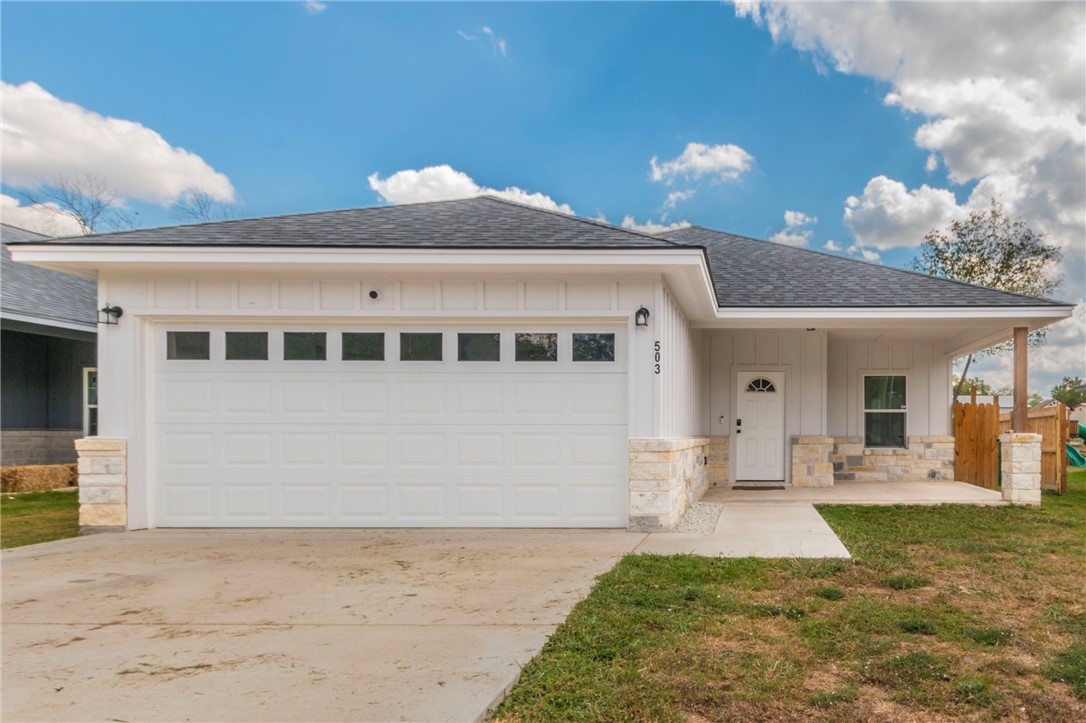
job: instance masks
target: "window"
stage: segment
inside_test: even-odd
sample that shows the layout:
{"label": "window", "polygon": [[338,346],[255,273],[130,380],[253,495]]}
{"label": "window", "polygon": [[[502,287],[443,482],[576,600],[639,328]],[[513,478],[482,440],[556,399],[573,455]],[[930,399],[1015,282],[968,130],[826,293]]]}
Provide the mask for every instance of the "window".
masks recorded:
{"label": "window", "polygon": [[458,333],[458,361],[500,361],[500,335],[496,333]]}
{"label": "window", "polygon": [[226,349],[224,357],[228,360],[268,360],[268,332],[234,332],[226,331],[225,336]]}
{"label": "window", "polygon": [[83,388],[84,410],[83,418],[84,436],[97,436],[98,428],[98,405],[97,372],[96,368],[83,368]]}
{"label": "window", "polygon": [[573,333],[572,338],[572,361],[577,362],[615,362],[615,335],[611,333]]}
{"label": "window", "polygon": [[400,361],[442,361],[442,333],[400,333]]}
{"label": "window", "polygon": [[558,335],[554,333],[515,333],[515,359],[519,362],[524,361],[529,362],[542,361],[557,362]]}
{"label": "window", "polygon": [[347,361],[383,361],[385,357],[385,343],[384,332],[344,332],[342,336],[342,360]]}
{"label": "window", "polygon": [[906,447],[906,376],[864,376],[864,435],[866,447],[879,447],[902,448]]}
{"label": "window", "polygon": [[776,392],[775,386],[771,380],[759,377],[750,381],[746,387],[745,392]]}
{"label": "window", "polygon": [[284,360],[326,360],[326,334],[322,332],[284,332]]}
{"label": "window", "polygon": [[167,331],[167,360],[210,360],[210,331]]}

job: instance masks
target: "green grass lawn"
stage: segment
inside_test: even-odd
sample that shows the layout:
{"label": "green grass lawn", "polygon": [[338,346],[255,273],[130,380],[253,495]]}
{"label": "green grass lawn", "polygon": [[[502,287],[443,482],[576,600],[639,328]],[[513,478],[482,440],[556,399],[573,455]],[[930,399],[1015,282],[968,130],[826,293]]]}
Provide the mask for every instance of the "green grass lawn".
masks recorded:
{"label": "green grass lawn", "polygon": [[0,497],[0,547],[9,548],[77,536],[79,532],[78,513],[78,491],[73,489],[10,494],[5,492]]}
{"label": "green grass lawn", "polygon": [[529,665],[495,717],[502,721],[626,720],[943,720],[947,718],[1086,721],[1086,469],[1072,474],[1067,496],[1045,495],[1041,510],[1012,507],[819,507],[820,511],[854,555],[854,561],[788,561],[630,555],[604,576]]}

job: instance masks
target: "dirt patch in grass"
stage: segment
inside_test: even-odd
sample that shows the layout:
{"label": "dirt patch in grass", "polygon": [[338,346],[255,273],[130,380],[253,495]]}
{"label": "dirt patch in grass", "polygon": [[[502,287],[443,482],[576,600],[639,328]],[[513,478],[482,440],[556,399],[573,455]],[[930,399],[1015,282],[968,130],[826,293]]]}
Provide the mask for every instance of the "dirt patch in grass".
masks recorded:
{"label": "dirt patch in grass", "polygon": [[1081,594],[1086,568],[1086,473],[1072,478],[1068,496],[1045,496],[1041,510],[1010,507],[825,507],[820,510],[854,555],[854,561],[725,560],[678,556],[630,555],[604,577],[524,671],[520,681],[495,715],[500,721],[601,720],[630,721],[809,720],[873,721],[1010,720],[1086,720],[1086,602]]}
{"label": "dirt patch in grass", "polygon": [[72,489],[19,493],[5,493],[0,496],[0,547],[9,548],[73,537],[79,535],[78,508],[78,490]]}

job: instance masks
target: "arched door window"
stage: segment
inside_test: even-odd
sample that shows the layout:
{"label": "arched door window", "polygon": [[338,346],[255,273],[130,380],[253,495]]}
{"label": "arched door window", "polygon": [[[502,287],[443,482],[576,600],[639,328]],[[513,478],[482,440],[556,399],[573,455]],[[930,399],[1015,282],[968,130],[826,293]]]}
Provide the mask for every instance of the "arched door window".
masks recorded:
{"label": "arched door window", "polygon": [[747,385],[745,391],[748,392],[776,392],[776,388],[772,381],[763,377],[759,377],[750,381]]}

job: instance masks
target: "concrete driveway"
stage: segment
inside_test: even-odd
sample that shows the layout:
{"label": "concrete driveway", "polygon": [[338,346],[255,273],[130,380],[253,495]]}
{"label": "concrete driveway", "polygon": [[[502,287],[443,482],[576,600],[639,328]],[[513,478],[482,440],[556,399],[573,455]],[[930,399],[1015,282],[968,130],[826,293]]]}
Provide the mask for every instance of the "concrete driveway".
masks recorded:
{"label": "concrete driveway", "polygon": [[502,695],[595,579],[646,537],[621,531],[530,530],[160,530],[77,538],[2,553],[2,715],[4,720],[207,721],[471,720],[479,717]]}

